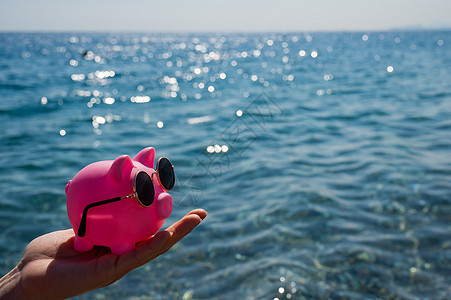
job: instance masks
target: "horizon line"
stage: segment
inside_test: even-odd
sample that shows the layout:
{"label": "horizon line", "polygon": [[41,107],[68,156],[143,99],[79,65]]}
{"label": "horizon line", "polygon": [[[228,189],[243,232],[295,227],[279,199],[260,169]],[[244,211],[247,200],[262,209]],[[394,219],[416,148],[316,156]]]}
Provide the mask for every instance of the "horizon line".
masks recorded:
{"label": "horizon line", "polygon": [[413,26],[385,29],[346,29],[314,30],[266,30],[268,31],[260,30],[232,30],[228,31],[224,30],[199,31],[193,30],[165,30],[130,30],[126,29],[120,30],[98,30],[84,29],[75,30],[41,29],[16,29],[14,30],[0,29],[0,33],[131,33],[138,34],[136,33],[145,34],[260,34],[268,33],[277,34],[288,34],[311,33],[368,33],[391,32],[412,32],[435,31],[451,31],[451,25],[446,27],[417,27]]}

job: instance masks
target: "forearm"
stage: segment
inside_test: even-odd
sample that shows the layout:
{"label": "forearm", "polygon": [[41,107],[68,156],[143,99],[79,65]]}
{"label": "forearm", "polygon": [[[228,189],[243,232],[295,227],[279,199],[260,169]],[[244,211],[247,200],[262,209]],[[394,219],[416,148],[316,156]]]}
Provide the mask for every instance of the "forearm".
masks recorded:
{"label": "forearm", "polygon": [[20,272],[16,266],[14,269],[13,269],[7,274],[0,279],[0,298],[1,300],[6,299],[26,299],[25,295],[22,293],[20,279],[21,281],[20,275],[21,277]]}

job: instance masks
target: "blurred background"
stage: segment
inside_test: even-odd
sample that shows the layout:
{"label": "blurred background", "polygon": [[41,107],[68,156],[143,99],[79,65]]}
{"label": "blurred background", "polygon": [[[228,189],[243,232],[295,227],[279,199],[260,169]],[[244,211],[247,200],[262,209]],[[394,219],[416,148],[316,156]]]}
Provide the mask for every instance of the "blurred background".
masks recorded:
{"label": "blurred background", "polygon": [[178,182],[172,192],[175,207],[164,228],[198,206],[210,212],[204,222],[169,252],[108,287],[80,296],[76,299],[304,299],[445,299],[450,297],[451,253],[451,58],[450,3],[443,1],[374,1],[315,1],[294,1],[230,1],[225,4],[208,1],[184,2],[106,1],[66,3],[53,1],[2,3],[0,14],[0,251],[0,275],[4,275],[18,263],[28,242],[41,234],[69,227],[64,186],[83,166],[99,160],[114,159],[123,153],[133,156],[146,146],[154,146],[158,156],[167,156],[174,164]]}

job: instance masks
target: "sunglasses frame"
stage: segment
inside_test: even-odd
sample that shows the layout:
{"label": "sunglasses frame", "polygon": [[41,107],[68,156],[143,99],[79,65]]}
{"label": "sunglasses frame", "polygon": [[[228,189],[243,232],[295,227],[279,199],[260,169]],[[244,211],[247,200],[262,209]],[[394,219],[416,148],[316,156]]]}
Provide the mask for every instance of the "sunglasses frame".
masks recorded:
{"label": "sunglasses frame", "polygon": [[[159,182],[160,186],[162,186],[165,191],[173,190],[172,189],[175,184],[175,178],[174,167],[168,158],[164,157],[160,157],[157,162],[155,171],[154,173],[157,173],[157,178]],[[159,169],[160,160],[164,159],[168,161],[172,170],[173,178],[173,184],[170,188],[166,188],[162,183],[159,174],[161,173],[156,171],[160,170]],[[151,176],[151,180],[153,175],[153,174]]]}
{"label": "sunglasses frame", "polygon": [[[87,205],[83,210],[82,219],[81,217],[80,223],[77,234],[80,237],[84,237],[86,233],[87,215],[90,208],[107,204],[120,201],[120,200],[127,199],[136,198],[139,204],[144,207],[149,207],[153,204],[153,200],[150,205],[146,205],[139,199],[136,187],[136,181],[139,173],[143,172],[149,176],[153,188],[153,175],[155,174],[157,175],[157,179],[160,185],[165,191],[169,191],[174,187],[175,183],[175,179],[174,168],[172,164],[168,158],[164,157],[160,157],[157,162],[156,166],[156,170],[150,175],[144,171],[139,171],[135,174],[133,182],[133,193],[123,197],[116,197],[92,203]],[[160,179],[158,170],[160,161],[162,159],[166,159],[169,163],[172,170],[173,178],[174,182],[172,187],[168,188],[163,185]],[[154,198],[155,196],[155,189],[154,191]]]}

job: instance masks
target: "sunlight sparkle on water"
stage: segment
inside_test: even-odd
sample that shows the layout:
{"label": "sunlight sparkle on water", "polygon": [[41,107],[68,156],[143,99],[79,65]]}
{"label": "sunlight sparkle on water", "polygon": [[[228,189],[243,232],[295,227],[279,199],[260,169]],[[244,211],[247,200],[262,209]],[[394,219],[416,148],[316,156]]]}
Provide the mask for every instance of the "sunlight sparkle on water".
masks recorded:
{"label": "sunlight sparkle on water", "polygon": [[212,117],[210,116],[201,116],[203,117],[190,118],[187,120],[188,124],[192,124],[190,125],[197,124],[207,122],[212,120]]}
{"label": "sunlight sparkle on water", "polygon": [[104,117],[100,116],[93,116],[92,119],[92,125],[94,128],[98,128],[100,124],[101,125],[102,125],[106,123],[106,119]]}
{"label": "sunlight sparkle on water", "polygon": [[105,104],[111,105],[115,103],[115,99],[111,97],[106,97],[108,98],[104,98],[103,101]]}
{"label": "sunlight sparkle on water", "polygon": [[72,80],[75,81],[83,81],[85,79],[85,75],[83,74],[72,74],[71,77]]}
{"label": "sunlight sparkle on water", "polygon": [[325,74],[324,77],[323,77],[325,81],[329,81],[333,79],[335,77],[331,74]]}
{"label": "sunlight sparkle on water", "polygon": [[115,72],[113,71],[101,71],[97,70],[99,71],[95,71],[94,75],[98,78],[102,79],[105,78],[113,77],[115,76]]}
{"label": "sunlight sparkle on water", "polygon": [[130,98],[130,101],[134,103],[146,103],[150,101],[152,99],[148,96],[134,96]]}
{"label": "sunlight sparkle on water", "polygon": [[215,144],[217,145],[209,145],[206,150],[207,150],[208,153],[219,153],[223,152],[224,153],[228,151],[229,149],[230,148],[226,145],[222,145]]}

